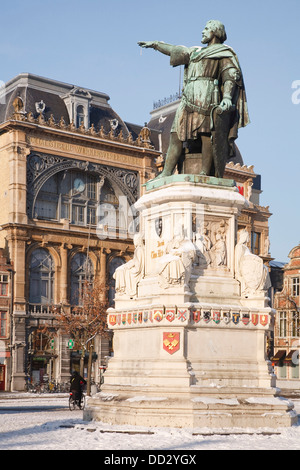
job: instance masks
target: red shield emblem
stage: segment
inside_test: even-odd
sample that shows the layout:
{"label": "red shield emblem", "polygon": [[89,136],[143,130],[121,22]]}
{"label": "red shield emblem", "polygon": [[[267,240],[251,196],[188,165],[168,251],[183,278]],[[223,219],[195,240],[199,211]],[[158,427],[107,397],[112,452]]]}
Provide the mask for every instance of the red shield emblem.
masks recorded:
{"label": "red shield emblem", "polygon": [[193,320],[196,324],[197,323],[200,321],[201,315],[201,310],[199,309],[194,309],[192,310]]}
{"label": "red shield emblem", "polygon": [[254,326],[255,324],[255,327],[258,323],[258,314],[252,314],[251,316],[251,320]]}
{"label": "red shield emblem", "polygon": [[153,312],[153,316],[154,320],[157,320],[155,321],[160,322],[163,318],[163,311],[162,309],[158,309]]}
{"label": "red shield emblem", "polygon": [[244,325],[248,325],[248,324],[250,320],[248,313],[246,316],[246,314],[242,316],[242,321]]}
{"label": "red shield emblem", "polygon": [[166,319],[170,322],[174,321],[175,317],[175,309],[166,309]]}
{"label": "red shield emblem", "polygon": [[113,326],[116,324],[116,315],[109,315],[109,324]]}
{"label": "red shield emblem", "polygon": [[128,325],[129,324],[131,324],[132,320],[132,313],[128,313],[127,316]]}
{"label": "red shield emblem", "polygon": [[268,322],[269,316],[267,315],[260,315],[260,323],[262,326],[266,326]]}
{"label": "red shield emblem", "polygon": [[173,354],[180,349],[180,334],[179,332],[173,333],[175,332],[168,333],[170,332],[163,332],[163,349],[169,353],[169,354]]}

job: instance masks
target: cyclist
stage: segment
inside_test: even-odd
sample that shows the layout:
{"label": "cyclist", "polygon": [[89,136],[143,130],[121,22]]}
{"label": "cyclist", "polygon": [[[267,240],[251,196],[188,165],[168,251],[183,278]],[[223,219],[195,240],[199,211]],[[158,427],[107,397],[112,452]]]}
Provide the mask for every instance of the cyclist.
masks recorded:
{"label": "cyclist", "polygon": [[86,385],[86,383],[85,379],[81,377],[77,371],[74,371],[71,378],[70,384],[70,392],[75,393],[75,398],[78,399],[79,403],[81,403],[82,393],[82,388],[85,383]]}

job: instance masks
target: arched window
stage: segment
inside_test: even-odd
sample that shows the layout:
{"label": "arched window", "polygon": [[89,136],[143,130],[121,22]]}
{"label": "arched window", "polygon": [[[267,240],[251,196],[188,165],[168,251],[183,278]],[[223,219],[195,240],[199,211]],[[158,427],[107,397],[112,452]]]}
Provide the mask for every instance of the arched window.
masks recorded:
{"label": "arched window", "polygon": [[[110,209],[115,211],[118,206],[118,200],[110,184],[106,180],[103,188],[103,180],[97,175],[81,171],[70,170],[60,172],[49,178],[42,187],[38,194],[35,205],[34,212],[35,217],[41,219],[50,219],[54,220],[67,219],[71,223],[77,225],[97,225],[97,209],[100,204],[106,204]],[[115,228],[115,224],[111,223],[110,218],[106,217],[105,221]]]}
{"label": "arched window", "polygon": [[30,273],[29,277],[30,287],[29,299],[30,303],[39,304],[53,304],[54,294],[54,263],[51,254],[46,250],[42,248],[38,248],[32,252],[30,260]]}
{"label": "arched window", "polygon": [[86,282],[90,284],[93,283],[94,276],[94,272],[93,265],[90,259],[86,254],[82,253],[77,253],[73,258],[71,262],[71,305],[80,305],[82,301],[82,297],[84,286]]}

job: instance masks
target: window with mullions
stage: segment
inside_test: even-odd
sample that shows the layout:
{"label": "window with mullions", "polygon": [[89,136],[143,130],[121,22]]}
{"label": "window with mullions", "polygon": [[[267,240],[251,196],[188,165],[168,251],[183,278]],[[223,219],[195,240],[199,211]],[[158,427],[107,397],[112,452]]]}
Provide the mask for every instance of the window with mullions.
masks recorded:
{"label": "window with mullions", "polygon": [[54,263],[51,255],[47,250],[40,248],[33,251],[30,260],[29,271],[29,288],[30,286],[29,299],[30,303],[37,304],[49,305],[53,304],[54,294]]}
{"label": "window with mullions", "polygon": [[279,312],[279,337],[286,337],[287,335],[287,321],[286,312]]}
{"label": "window with mullions", "polygon": [[8,294],[8,282],[9,276],[6,274],[0,274],[0,296],[7,296]]}
{"label": "window with mullions", "polygon": [[[100,194],[102,186],[99,181],[99,177],[83,172],[73,170],[61,172],[53,176],[44,184],[39,193],[36,200],[34,213],[35,217],[41,219],[53,220],[68,219],[72,224],[79,225],[97,225],[96,214],[97,208],[100,202]],[[104,192],[109,193],[111,197],[114,193],[110,185],[106,183],[106,188],[110,188]]]}
{"label": "window with mullions", "polygon": [[82,253],[77,253],[73,258],[71,262],[71,290],[70,301],[71,305],[76,305],[80,306],[82,303],[82,295],[84,291],[84,287],[86,283],[92,284],[94,279],[94,272],[93,265],[90,259],[86,254]]}
{"label": "window with mullions", "polygon": [[7,335],[7,312],[0,312],[0,337],[6,337]]}
{"label": "window with mullions", "polygon": [[299,296],[300,290],[299,278],[297,276],[296,278],[292,278],[292,295],[295,296]]}
{"label": "window with mullions", "polygon": [[82,125],[80,124],[84,124],[84,109],[82,105],[78,105],[77,108],[77,126],[78,128]]}

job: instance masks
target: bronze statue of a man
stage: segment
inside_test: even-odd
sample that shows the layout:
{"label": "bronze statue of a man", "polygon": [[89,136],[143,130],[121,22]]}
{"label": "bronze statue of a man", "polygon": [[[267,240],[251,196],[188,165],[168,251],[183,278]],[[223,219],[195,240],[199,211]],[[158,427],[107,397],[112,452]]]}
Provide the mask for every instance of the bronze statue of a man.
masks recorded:
{"label": "bronze statue of a man", "polygon": [[241,69],[235,52],[228,46],[223,44],[227,37],[223,23],[216,20],[210,20],[206,25],[202,33],[202,43],[208,45],[204,47],[194,47],[176,46],[157,41],[137,43],[142,47],[155,49],[162,53],[170,56],[170,62],[172,66],[185,65],[182,98],[177,110],[171,132],[169,146],[163,171],[158,177],[170,176],[182,158],[184,144],[194,152],[202,154],[202,169],[201,174],[210,176],[223,177],[226,162],[234,153],[234,141],[237,137],[238,128],[246,126],[249,122],[244,84]]}

